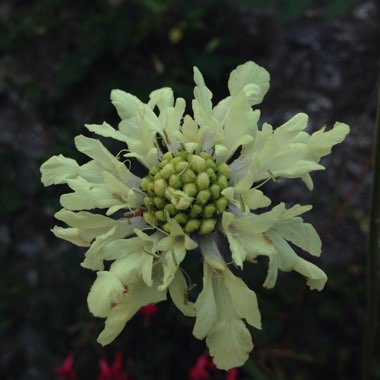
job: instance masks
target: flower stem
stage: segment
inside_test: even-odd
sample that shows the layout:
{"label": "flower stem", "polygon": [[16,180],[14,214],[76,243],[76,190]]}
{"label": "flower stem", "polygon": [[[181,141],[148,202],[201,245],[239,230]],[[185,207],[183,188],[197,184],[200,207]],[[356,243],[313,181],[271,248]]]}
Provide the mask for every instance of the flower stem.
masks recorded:
{"label": "flower stem", "polygon": [[377,315],[377,287],[378,253],[380,242],[380,86],[379,88],[374,140],[373,159],[373,176],[370,208],[369,231],[368,258],[367,259],[367,292],[366,296],[367,300],[364,337],[363,352],[362,380],[370,380],[372,377],[373,349],[376,329]]}

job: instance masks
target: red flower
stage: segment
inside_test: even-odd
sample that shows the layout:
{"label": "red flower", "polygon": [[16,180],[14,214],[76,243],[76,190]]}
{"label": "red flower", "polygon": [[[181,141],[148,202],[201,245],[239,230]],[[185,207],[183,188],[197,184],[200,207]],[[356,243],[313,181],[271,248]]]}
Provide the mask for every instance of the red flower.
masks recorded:
{"label": "red flower", "polygon": [[139,311],[143,318],[145,324],[149,324],[150,320],[155,313],[159,310],[159,307],[155,304],[148,304],[148,305],[141,307]]}
{"label": "red flower", "polygon": [[53,371],[55,375],[59,376],[60,379],[65,380],[76,380],[77,376],[75,372],[72,367],[74,362],[74,357],[73,355],[69,355],[61,366],[57,367],[54,368]]}
{"label": "red flower", "polygon": [[194,367],[190,368],[188,372],[188,376],[189,380],[207,380],[211,377],[210,376],[207,370],[209,368],[210,364],[209,356],[207,355],[203,355],[198,358],[198,359]]}
{"label": "red flower", "polygon": [[122,354],[119,352],[117,352],[111,367],[108,365],[107,361],[103,358],[100,359],[99,362],[100,373],[97,380],[130,380],[129,375],[123,371],[123,367]]}
{"label": "red flower", "polygon": [[232,369],[228,370],[226,380],[237,380],[237,375],[238,373],[236,368],[230,368]]}

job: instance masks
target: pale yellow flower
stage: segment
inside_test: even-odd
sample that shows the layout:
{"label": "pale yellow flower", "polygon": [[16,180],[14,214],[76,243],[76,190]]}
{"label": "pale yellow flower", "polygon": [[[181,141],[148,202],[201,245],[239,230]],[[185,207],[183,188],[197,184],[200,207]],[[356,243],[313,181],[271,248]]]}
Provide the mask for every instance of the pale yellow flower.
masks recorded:
{"label": "pale yellow flower", "polygon": [[[98,340],[103,346],[115,339],[141,306],[166,300],[168,291],[175,305],[187,316],[196,318],[193,333],[196,338],[204,339],[217,366],[226,369],[242,365],[253,347],[251,336],[243,320],[255,328],[261,329],[261,318],[255,293],[235,274],[247,264],[255,264],[257,256],[267,256],[269,268],[264,286],[268,288],[275,286],[278,270],[295,271],[303,275],[310,289],[322,290],[328,278],[322,270],[297,255],[292,246],[298,247],[314,256],[321,254],[321,242],[314,228],[299,217],[312,207],[296,205],[287,209],[283,203],[269,209],[271,201],[259,187],[266,181],[279,177],[302,179],[310,190],[313,186],[310,172],[325,169],[320,163],[320,158],[330,153],[332,146],[343,141],[350,128],[345,124],[337,122],[329,132],[323,128],[311,135],[305,131],[308,117],[301,112],[276,129],[266,123],[258,127],[260,111],[251,108],[261,102],[269,87],[269,73],[253,62],[247,62],[232,71],[228,82],[229,96],[213,106],[212,95],[198,69],[194,67],[194,98],[192,102],[193,115],[185,115],[185,100],[175,99],[171,88],[163,88],[152,92],[148,103],[144,103],[134,96],[120,90],[113,90],[110,97],[121,119],[117,129],[106,123],[86,126],[89,131],[125,143],[125,149],[116,157],[97,139],[80,136],[75,137],[76,148],[91,159],[83,165],[61,155],[52,157],[41,166],[43,185],[67,184],[72,191],[61,196],[62,210],[56,213],[56,218],[66,224],[67,228],[57,226],[52,230],[56,236],[87,249],[82,266],[98,272],[88,297],[89,310],[96,316],[106,318],[105,327]],[[181,270],[181,264],[187,253],[198,247],[202,257],[194,256],[193,260],[203,260],[203,287],[194,303],[187,300],[188,285]],[[147,174],[141,178],[131,172],[124,162],[135,158],[147,168]],[[225,235],[230,253],[229,257],[222,257],[217,241],[219,234]],[[105,270],[104,261],[112,261],[109,270]],[[86,211],[101,209],[103,214]],[[232,161],[239,147],[241,153]]]}

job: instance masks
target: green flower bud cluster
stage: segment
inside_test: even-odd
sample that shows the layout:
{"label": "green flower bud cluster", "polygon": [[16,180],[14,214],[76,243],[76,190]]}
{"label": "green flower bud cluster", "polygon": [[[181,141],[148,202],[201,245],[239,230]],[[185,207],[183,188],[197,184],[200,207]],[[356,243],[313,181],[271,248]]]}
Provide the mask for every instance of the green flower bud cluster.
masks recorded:
{"label": "green flower bud cluster", "polygon": [[141,180],[141,188],[146,194],[144,201],[146,210],[143,215],[146,221],[150,224],[160,227],[165,231],[170,232],[169,218],[172,218],[181,225],[186,233],[198,232],[200,234],[206,234],[215,230],[218,216],[224,212],[227,206],[227,199],[221,195],[222,190],[228,187],[228,180],[230,173],[228,165],[224,163],[217,165],[210,155],[205,152],[195,154],[184,151],[179,151],[173,155],[170,151],[164,154],[160,163],[150,169],[149,174]]}

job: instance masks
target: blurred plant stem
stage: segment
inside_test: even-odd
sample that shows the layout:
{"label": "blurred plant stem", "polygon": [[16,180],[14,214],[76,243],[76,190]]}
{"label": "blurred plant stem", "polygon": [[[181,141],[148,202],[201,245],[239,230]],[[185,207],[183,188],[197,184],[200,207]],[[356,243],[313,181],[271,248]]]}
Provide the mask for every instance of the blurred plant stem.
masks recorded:
{"label": "blurred plant stem", "polygon": [[380,85],[379,87],[377,105],[377,111],[374,138],[373,161],[373,173],[372,188],[370,208],[369,233],[368,255],[367,262],[367,301],[365,325],[363,349],[363,357],[362,380],[369,380],[372,378],[373,352],[374,342],[376,333],[377,311],[377,283],[378,261],[378,254],[380,243]]}

